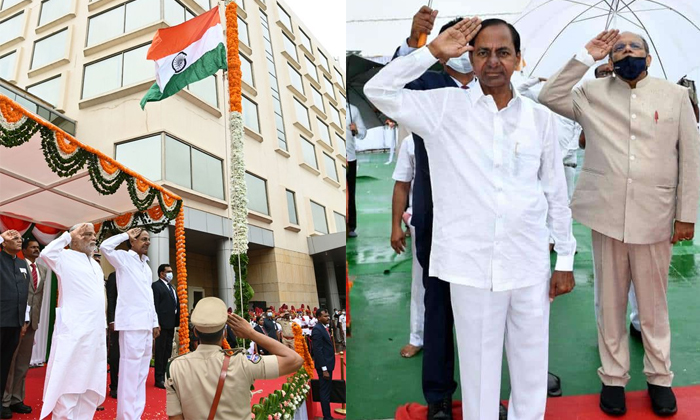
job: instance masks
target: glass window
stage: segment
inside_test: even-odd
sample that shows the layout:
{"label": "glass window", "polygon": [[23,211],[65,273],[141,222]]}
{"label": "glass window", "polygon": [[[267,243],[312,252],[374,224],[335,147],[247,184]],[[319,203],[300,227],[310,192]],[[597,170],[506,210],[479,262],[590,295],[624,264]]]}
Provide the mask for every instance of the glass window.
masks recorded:
{"label": "glass window", "polygon": [[308,51],[308,52],[312,53],[313,51],[311,41],[304,31],[300,30],[301,37],[301,41],[302,45],[304,45]]}
{"label": "glass window", "polygon": [[[199,5],[206,11],[210,10],[210,7],[209,0],[195,0],[195,2]],[[239,0],[235,2],[240,6]]]}
{"label": "glass window", "polygon": [[4,10],[9,8],[21,2],[23,0],[0,0],[0,10]]}
{"label": "glass window", "polygon": [[318,51],[321,57],[320,63],[323,68],[325,68],[330,74],[330,67],[329,65],[327,56],[319,49],[319,51]]}
{"label": "glass window", "polygon": [[293,33],[293,29],[290,15],[278,4],[279,9],[280,11],[279,18],[282,23]]}
{"label": "glass window", "polygon": [[213,75],[204,79],[191,84],[187,88],[191,92],[209,104],[218,109],[218,101],[217,90],[216,77],[217,76]]}
{"label": "glass window", "polygon": [[192,189],[191,176],[191,171],[190,148],[189,146],[167,135],[165,137],[165,179],[173,182],[177,184]]}
{"label": "glass window", "polygon": [[295,194],[293,191],[287,190],[286,191],[287,204],[288,210],[289,222],[292,224],[298,224],[298,219],[297,214]]}
{"label": "glass window", "polygon": [[297,72],[295,68],[290,64],[288,62],[288,66],[291,83],[299,92],[303,94],[304,92],[304,87],[301,74]]}
{"label": "glass window", "polygon": [[324,77],[324,82],[326,90],[326,91],[332,98],[336,98],[333,84],[332,83],[328,78]]}
{"label": "glass window", "polygon": [[195,17],[194,13],[192,13],[189,9],[185,9],[185,19],[186,21],[194,18]]}
{"label": "glass window", "polygon": [[339,94],[337,98],[341,109],[346,109],[346,98],[341,94]]}
{"label": "glass window", "polygon": [[42,99],[55,107],[58,102],[60,96],[61,78],[62,77],[58,76],[46,81],[41,82],[37,84],[27,88],[28,92]]}
{"label": "glass window", "polygon": [[248,27],[245,21],[243,21],[239,16],[238,19],[238,35],[239,41],[248,46],[250,46],[249,38],[248,33]]}
{"label": "glass window", "polygon": [[303,126],[310,130],[311,130],[307,108],[298,100],[295,97],[295,108],[297,120]]}
{"label": "glass window", "polygon": [[257,104],[249,100],[247,97],[243,96],[242,99],[242,105],[243,113],[244,125],[256,132],[260,132],[258,116]]}
{"label": "glass window", "polygon": [[313,144],[305,138],[301,137],[301,142],[303,158],[305,163],[314,168],[318,169],[318,165],[316,156],[315,152],[315,148]]}
{"label": "glass window", "polygon": [[121,6],[106,12],[89,18],[87,45],[89,46],[98,44],[104,41],[115,37],[123,33],[125,8]]}
{"label": "glass window", "polygon": [[245,177],[246,185],[247,189],[248,209],[267,215],[269,215],[268,201],[266,187],[266,180],[246,172]]}
{"label": "glass window", "polygon": [[338,178],[337,169],[335,165],[335,161],[332,157],[325,153],[324,154],[324,164],[326,168],[326,173],[328,177],[338,182]]}
{"label": "glass window", "polygon": [[153,62],[146,59],[147,52],[150,47],[150,43],[138,48],[124,52],[123,63],[123,75],[122,86],[128,86],[140,82],[154,78],[154,67]]}
{"label": "glass window", "polygon": [[137,0],[126,4],[126,18],[124,28],[124,33],[130,32],[136,29],[141,28],[151,23],[156,22],[160,19],[160,6],[161,0]]}
{"label": "glass window", "polygon": [[283,38],[285,49],[290,56],[296,61],[298,62],[298,57],[296,47],[294,43],[285,35],[284,34]]}
{"label": "glass window", "polygon": [[67,28],[61,31],[43,39],[35,42],[31,68],[34,69],[61,59],[66,56],[65,50],[68,41],[67,36]]}
{"label": "glass window", "polygon": [[304,54],[304,58],[306,62],[307,73],[317,82],[319,81],[318,76],[317,69],[314,63],[305,55]]}
{"label": "glass window", "polygon": [[332,146],[332,143],[330,137],[330,133],[328,125],[325,124],[321,119],[317,118],[318,125],[321,139],[328,144]]}
{"label": "glass window", "polygon": [[333,119],[333,120],[337,125],[337,126],[342,128],[343,126],[341,119],[340,113],[339,112],[336,108],[331,105],[330,104],[331,110],[331,115]]}
{"label": "glass window", "polygon": [[224,200],[223,172],[222,161],[214,157],[204,153],[196,149],[192,148],[192,189],[217,198]]}
{"label": "glass window", "polygon": [[336,132],[335,131],[335,135],[337,142],[337,151],[343,156],[345,156],[346,151],[346,147],[345,140]]}
{"label": "glass window", "polygon": [[0,77],[6,80],[10,80],[14,74],[14,71],[16,67],[17,51],[12,51],[12,52],[1,57],[0,58]]}
{"label": "glass window", "polygon": [[[240,8],[245,9],[245,4],[243,0],[235,0],[236,3]],[[216,2],[216,0],[211,0],[214,2]],[[205,9],[207,9],[206,6]],[[199,0],[202,1],[204,0]],[[211,7],[213,7],[212,5]]]}
{"label": "glass window", "polygon": [[117,144],[115,159],[129,168],[137,172],[152,181],[157,181],[161,179],[161,135],[159,134],[150,137],[124,143]]}
{"label": "glass window", "polygon": [[70,9],[71,2],[66,0],[47,0],[42,3],[39,21],[39,26],[55,20],[59,18],[64,16],[69,13]]}
{"label": "glass window", "polygon": [[346,219],[343,215],[336,212],[333,212],[335,221],[336,229],[337,232],[345,232],[346,230]]}
{"label": "glass window", "polygon": [[313,220],[314,230],[321,233],[328,234],[328,227],[326,214],[325,207],[312,201],[311,202],[311,207]]}
{"label": "glass window", "polygon": [[23,12],[1,22],[0,23],[0,45],[15,38],[23,34],[22,33],[24,18],[24,14]]}
{"label": "glass window", "polygon": [[340,71],[338,71],[334,66],[334,70],[336,74],[337,80],[338,78],[338,83],[342,86],[344,86],[344,80],[343,76]]}
{"label": "glass window", "polygon": [[175,26],[184,22],[185,20],[185,8],[181,4],[174,0],[164,0],[164,20],[171,26]]}
{"label": "glass window", "polygon": [[252,62],[245,57],[239,53],[239,57],[241,62],[242,80],[250,86],[254,87],[255,86],[253,77]]}
{"label": "glass window", "polygon": [[312,93],[314,105],[318,108],[325,113],[325,108],[323,98],[320,92],[314,88],[312,87]]}
{"label": "glass window", "polygon": [[85,66],[84,72],[83,89],[83,93],[82,98],[88,98],[96,96],[102,93],[118,89],[121,85],[122,54]]}

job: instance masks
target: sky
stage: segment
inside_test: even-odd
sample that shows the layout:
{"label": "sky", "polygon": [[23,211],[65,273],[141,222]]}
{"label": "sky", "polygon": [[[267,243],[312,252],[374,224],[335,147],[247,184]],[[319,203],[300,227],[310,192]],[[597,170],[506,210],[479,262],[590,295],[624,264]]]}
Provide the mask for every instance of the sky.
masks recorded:
{"label": "sky", "polygon": [[336,59],[341,59],[340,64],[343,69],[345,65],[346,37],[345,27],[346,13],[346,0],[286,0],[286,4],[292,9],[291,12],[297,15],[306,26],[321,43]]}

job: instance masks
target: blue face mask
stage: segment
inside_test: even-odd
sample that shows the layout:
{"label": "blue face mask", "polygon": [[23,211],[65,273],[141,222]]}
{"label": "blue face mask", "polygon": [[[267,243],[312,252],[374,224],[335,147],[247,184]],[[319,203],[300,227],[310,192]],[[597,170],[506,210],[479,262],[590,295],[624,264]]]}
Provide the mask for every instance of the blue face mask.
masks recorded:
{"label": "blue face mask", "polygon": [[626,80],[634,80],[638,78],[640,74],[646,70],[646,57],[638,57],[628,56],[614,63],[614,73]]}

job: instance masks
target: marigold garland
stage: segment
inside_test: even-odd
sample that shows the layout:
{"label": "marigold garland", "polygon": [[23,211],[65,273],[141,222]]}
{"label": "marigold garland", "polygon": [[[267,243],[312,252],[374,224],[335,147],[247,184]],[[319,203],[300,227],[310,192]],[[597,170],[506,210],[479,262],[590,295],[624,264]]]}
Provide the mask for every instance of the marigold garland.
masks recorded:
{"label": "marigold garland", "polygon": [[229,108],[231,112],[242,112],[242,102],[241,83],[242,75],[240,67],[239,46],[238,33],[237,4],[232,1],[227,4],[225,13],[226,17],[227,54],[229,98]]}
{"label": "marigold garland", "polygon": [[312,372],[314,368],[314,363],[312,358],[308,349],[307,343],[302,333],[302,328],[297,323],[293,323],[292,327],[294,335],[295,347],[295,351],[303,358],[304,362],[304,369],[308,372]]}
{"label": "marigold garland", "polygon": [[189,330],[188,295],[187,288],[187,274],[185,250],[185,238],[184,215],[184,209],[181,209],[176,219],[175,231],[176,245],[176,262],[178,283],[177,290],[180,307],[180,322],[178,334],[179,336],[179,354],[184,354],[189,352],[189,343],[190,345]]}

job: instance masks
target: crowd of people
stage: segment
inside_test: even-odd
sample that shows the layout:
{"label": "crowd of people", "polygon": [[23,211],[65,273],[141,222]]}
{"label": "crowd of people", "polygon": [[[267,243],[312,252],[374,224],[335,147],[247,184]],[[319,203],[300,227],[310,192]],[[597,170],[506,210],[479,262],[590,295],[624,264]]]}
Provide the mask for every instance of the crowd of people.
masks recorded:
{"label": "crowd of people", "polygon": [[[423,351],[422,385],[430,419],[452,419],[452,397],[456,389],[453,335],[457,340],[463,419],[544,419],[547,396],[562,395],[558,377],[548,373],[549,309],[556,297],[571,292],[575,285],[573,269],[577,243],[572,230],[572,218],[592,229],[595,319],[597,323],[601,389],[599,407],[613,417],[626,414],[625,387],[630,377],[626,321],[627,303],[632,306],[630,333],[640,338],[645,350],[644,368],[652,410],[661,417],[677,413],[670,366],[670,329],[666,295],[672,244],[693,238],[700,191],[700,142],[697,101],[692,85],[683,79],[678,85],[648,75],[652,59],[646,38],[634,33],[605,30],[584,46],[572,46],[571,59],[552,77],[515,78],[522,63],[520,37],[514,26],[500,19],[457,18],[442,27],[438,36],[424,47],[419,41],[432,31],[438,12],[424,6],[414,16],[409,36],[395,52],[393,60],[365,85],[364,93],[379,112],[413,134],[402,141],[394,174],[391,245],[398,254],[406,250],[406,237],[410,235],[413,259],[409,343],[400,350],[401,357],[411,357]],[[348,148],[366,134],[358,108],[348,104]],[[505,346],[510,374],[511,395],[507,410],[499,404],[502,352]],[[583,166],[575,184],[578,148],[585,149]],[[581,80],[597,61],[594,80]],[[557,254],[553,273],[550,267],[550,252]],[[428,70],[439,61],[443,71]]]}
{"label": "crowd of people", "polygon": [[[298,323],[312,348],[320,382],[324,417],[330,418],[330,384],[335,361],[336,347],[331,337],[338,337],[340,346],[344,346],[345,312],[334,310],[333,327],[327,309],[287,309],[285,304],[278,314],[270,307],[266,316],[254,312],[250,323],[237,315],[218,298],[204,298],[197,303],[191,314],[191,353],[176,357],[175,331],[180,319],[180,302],[173,283],[173,270],[167,262],[158,266],[158,279],[154,283],[147,253],[151,238],[145,229],[135,228],[104,240],[98,249],[93,224],[83,223],[74,226],[41,249],[37,240],[23,238],[16,229],[0,233],[0,283],[2,298],[0,309],[0,344],[3,402],[2,419],[10,419],[14,413],[29,414],[35,409],[25,404],[25,382],[40,316],[43,292],[50,270],[58,277],[58,301],[44,388],[43,403],[37,418],[69,419],[73,420],[92,419],[105,399],[109,366],[109,395],[117,400],[117,420],[141,419],[146,406],[146,382],[152,357],[154,361],[155,386],[167,390],[167,413],[170,419],[203,419],[211,412],[215,419],[250,418],[251,386],[256,379],[269,379],[293,373],[301,367],[304,359],[295,351],[291,323]],[[222,351],[224,337],[234,349],[239,338],[251,341],[251,350]],[[103,256],[116,269],[105,280],[101,260]],[[220,384],[210,378],[229,377]]]}

